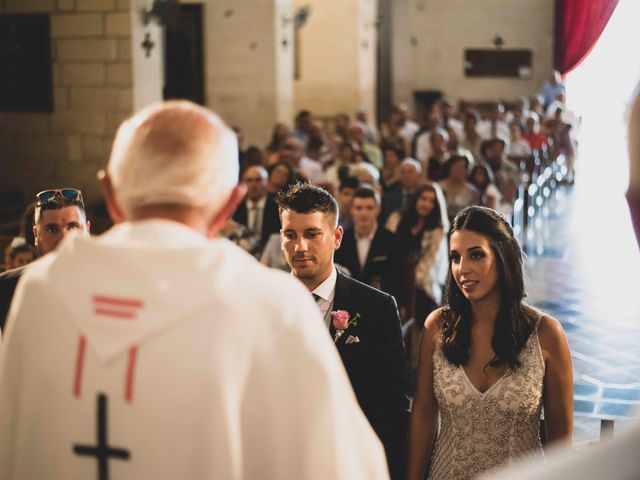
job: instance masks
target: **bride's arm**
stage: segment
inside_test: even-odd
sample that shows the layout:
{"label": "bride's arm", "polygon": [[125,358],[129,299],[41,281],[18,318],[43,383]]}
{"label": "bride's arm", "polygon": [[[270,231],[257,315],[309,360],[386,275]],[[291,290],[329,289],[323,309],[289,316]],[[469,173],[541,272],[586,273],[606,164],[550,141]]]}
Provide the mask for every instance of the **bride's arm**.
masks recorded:
{"label": "bride's arm", "polygon": [[430,457],[437,429],[438,415],[438,407],[433,388],[433,355],[436,337],[439,326],[439,319],[441,308],[431,313],[426,320],[422,332],[416,377],[416,390],[411,412],[409,438],[408,480],[421,480],[424,476],[426,466]]}
{"label": "bride's arm", "polygon": [[545,364],[544,395],[545,428],[547,444],[558,443],[571,446],[573,423],[573,385],[572,362],[568,343],[561,325],[555,318],[545,315],[541,319],[538,331],[539,338]]}

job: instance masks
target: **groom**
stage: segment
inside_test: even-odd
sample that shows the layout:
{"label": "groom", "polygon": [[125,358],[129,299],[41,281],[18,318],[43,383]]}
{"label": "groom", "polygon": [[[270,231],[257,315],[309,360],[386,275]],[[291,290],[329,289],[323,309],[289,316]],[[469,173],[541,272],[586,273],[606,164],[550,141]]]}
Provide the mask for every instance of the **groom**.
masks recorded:
{"label": "groom", "polygon": [[299,279],[314,296],[346,369],[360,406],[384,445],[392,479],[404,478],[406,442],[409,406],[405,391],[408,370],[396,301],[393,297],[337,272],[333,259],[334,253],[340,246],[344,229],[337,224],[338,208],[336,200],[326,191],[312,184],[298,183],[279,195],[278,202],[282,227],[281,234],[282,249],[293,275]]}

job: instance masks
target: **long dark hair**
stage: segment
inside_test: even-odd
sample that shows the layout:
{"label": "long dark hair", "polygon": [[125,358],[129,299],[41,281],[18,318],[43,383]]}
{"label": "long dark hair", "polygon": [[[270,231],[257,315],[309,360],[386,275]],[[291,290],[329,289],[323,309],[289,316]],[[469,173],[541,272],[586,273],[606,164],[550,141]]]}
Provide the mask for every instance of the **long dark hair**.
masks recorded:
{"label": "long dark hair", "polygon": [[[520,366],[519,355],[535,326],[530,309],[523,302],[524,295],[523,253],[513,234],[513,230],[504,217],[495,211],[484,207],[472,206],[461,210],[454,219],[449,235],[449,239],[454,232],[464,230],[476,232],[488,238],[495,257],[498,271],[498,287],[501,293],[501,303],[496,317],[492,345],[495,355],[488,365],[494,367],[506,365],[514,369]],[[442,350],[447,360],[456,365],[465,365],[469,361],[471,342],[471,305],[461,291],[449,272],[445,290],[445,305],[442,320]]]}
{"label": "long dark hair", "polygon": [[266,149],[267,152],[278,152],[284,143],[284,140],[280,138],[278,131],[282,125],[288,129],[287,124],[277,123],[273,128],[271,137],[270,142],[267,146]]}
{"label": "long dark hair", "polygon": [[409,232],[418,222],[418,213],[416,207],[417,202],[422,194],[427,191],[433,192],[437,198],[432,212],[425,218],[424,223],[423,230],[432,230],[438,227],[443,227],[446,233],[448,226],[448,222],[446,212],[446,207],[444,197],[440,189],[436,184],[429,182],[425,182],[418,187],[412,196],[402,216],[397,229],[398,233]]}

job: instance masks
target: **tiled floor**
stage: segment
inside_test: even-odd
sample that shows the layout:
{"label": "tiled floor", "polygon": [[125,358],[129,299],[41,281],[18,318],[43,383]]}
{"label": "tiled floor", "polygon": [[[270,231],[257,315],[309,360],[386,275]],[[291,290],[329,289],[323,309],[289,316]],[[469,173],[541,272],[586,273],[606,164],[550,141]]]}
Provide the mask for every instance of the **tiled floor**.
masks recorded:
{"label": "tiled floor", "polygon": [[624,427],[630,418],[640,413],[640,256],[628,223],[627,209],[619,192],[603,192],[600,179],[589,174],[589,168],[584,168],[584,175],[578,176],[575,187],[560,187],[548,203],[547,218],[537,229],[532,230],[528,245],[543,246],[543,248],[528,248],[527,271],[529,301],[561,321],[566,333],[572,353],[574,372],[575,445],[580,446],[599,438],[600,419],[614,419],[616,430]]}

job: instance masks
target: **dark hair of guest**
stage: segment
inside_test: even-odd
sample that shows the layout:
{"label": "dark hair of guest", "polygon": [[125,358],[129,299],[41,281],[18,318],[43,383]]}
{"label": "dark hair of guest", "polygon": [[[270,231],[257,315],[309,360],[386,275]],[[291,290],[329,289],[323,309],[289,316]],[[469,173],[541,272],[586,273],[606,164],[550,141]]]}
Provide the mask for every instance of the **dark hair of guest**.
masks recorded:
{"label": "dark hair of guest", "polygon": [[459,161],[464,161],[466,169],[469,164],[469,160],[467,156],[458,154],[452,154],[443,165],[443,173],[445,178],[449,177],[451,169],[454,164]]}
{"label": "dark hair of guest", "polygon": [[356,190],[354,194],[354,198],[367,199],[371,198],[375,201],[377,206],[380,206],[380,198],[376,191],[370,186],[366,185],[360,187]]}
{"label": "dark hair of guest", "polygon": [[416,209],[416,205],[418,200],[423,193],[427,191],[433,192],[436,197],[436,201],[433,210],[424,220],[423,230],[431,230],[443,226],[442,221],[441,209],[446,206],[440,205],[440,200],[435,186],[431,183],[427,182],[420,185],[412,196],[407,207],[402,216],[397,229],[398,233],[406,232],[413,228],[418,222],[418,213]]}
{"label": "dark hair of guest", "polygon": [[[489,241],[496,260],[498,272],[498,287],[501,293],[501,303],[496,317],[492,345],[496,356],[486,365],[494,367],[506,365],[513,369],[520,366],[519,355],[535,326],[531,310],[523,302],[524,295],[523,253],[513,234],[512,228],[503,216],[494,210],[484,207],[472,206],[462,210],[455,216],[449,234],[449,240],[454,232],[464,230],[473,231],[486,237]],[[470,303],[459,288],[450,272],[446,283],[442,325],[442,350],[448,361],[456,365],[467,365],[470,356],[472,315]]]}
{"label": "dark hair of guest", "polygon": [[360,187],[360,182],[358,178],[354,176],[346,176],[345,178],[341,180],[339,188],[339,192],[340,192],[347,188],[351,189],[356,190]]}

